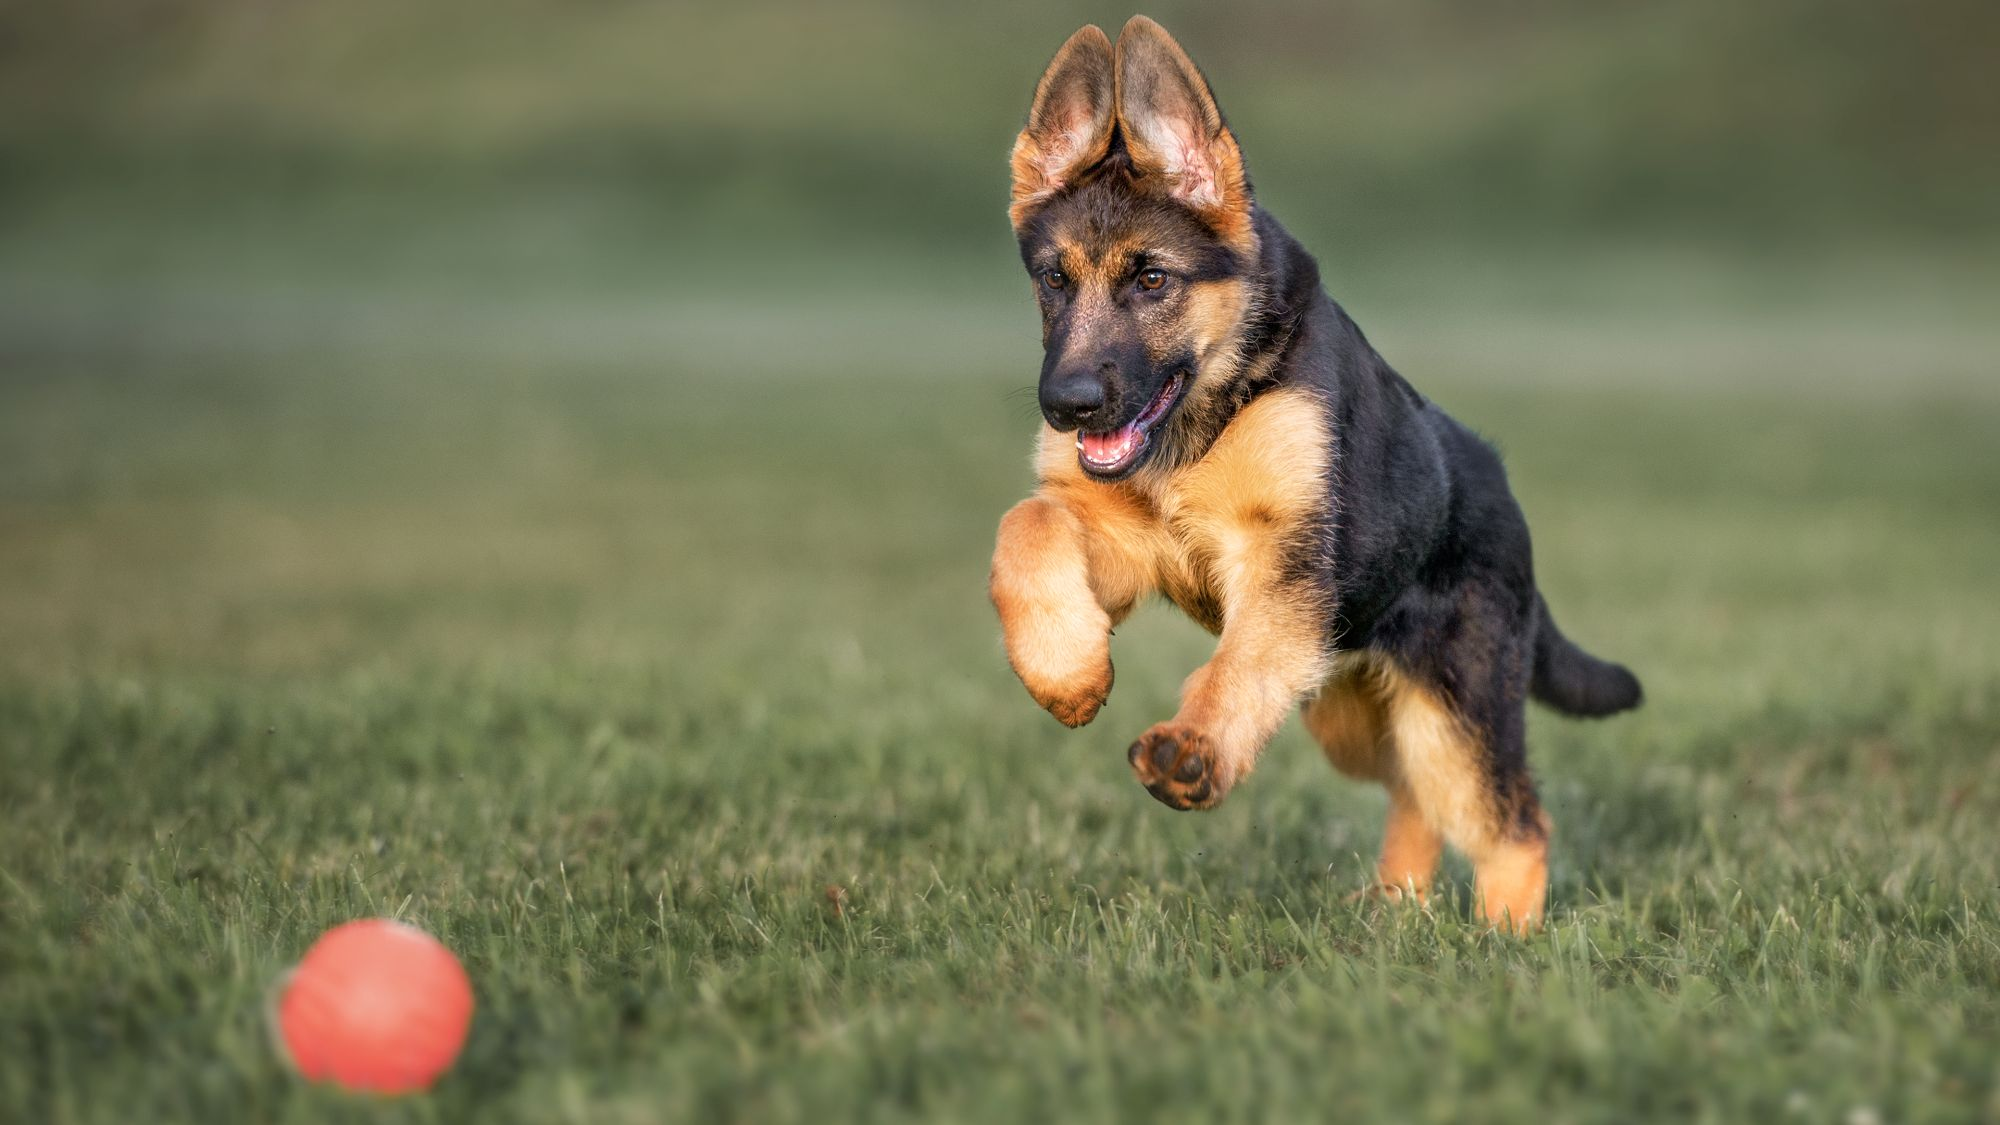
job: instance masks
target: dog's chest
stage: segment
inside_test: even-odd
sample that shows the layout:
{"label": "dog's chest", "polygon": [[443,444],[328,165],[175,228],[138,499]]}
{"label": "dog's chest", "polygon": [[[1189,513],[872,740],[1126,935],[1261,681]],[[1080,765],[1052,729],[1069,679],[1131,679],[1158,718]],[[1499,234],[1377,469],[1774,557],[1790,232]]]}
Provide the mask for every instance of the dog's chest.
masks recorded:
{"label": "dog's chest", "polygon": [[1238,557],[1255,548],[1257,540],[1276,534],[1278,530],[1251,513],[1262,508],[1261,499],[1218,486],[1217,473],[1225,467],[1204,462],[1193,467],[1182,479],[1169,482],[1152,494],[1151,569],[1154,587],[1195,622],[1211,632],[1220,633]]}
{"label": "dog's chest", "polygon": [[1308,548],[1315,537],[1298,534],[1305,524],[1320,519],[1327,505],[1325,468],[1331,455],[1327,429],[1318,401],[1306,392],[1285,390],[1264,395],[1241,412],[1199,461],[1145,484],[1116,489],[1091,484],[1092,502],[1079,505],[1093,545],[1094,571],[1118,587],[1101,591],[1114,604],[1157,590],[1203,627],[1219,633],[1229,605],[1291,570],[1289,552]]}

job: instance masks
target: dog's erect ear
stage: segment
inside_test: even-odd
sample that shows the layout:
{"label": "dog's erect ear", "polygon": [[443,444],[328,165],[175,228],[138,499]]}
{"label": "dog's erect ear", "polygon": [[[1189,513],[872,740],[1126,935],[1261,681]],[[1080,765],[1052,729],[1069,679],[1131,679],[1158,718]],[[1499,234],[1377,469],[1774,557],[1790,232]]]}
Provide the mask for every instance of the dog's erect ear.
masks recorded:
{"label": "dog's erect ear", "polygon": [[1251,230],[1251,197],[1240,149],[1226,125],[1205,79],[1182,49],[1158,23],[1144,16],[1133,16],[1123,29],[1115,49],[1117,99],[1116,116],[1136,172],[1165,179],[1170,194],[1196,211],[1230,239],[1248,238]]}
{"label": "dog's erect ear", "polygon": [[1060,190],[1076,174],[1102,159],[1109,149],[1114,111],[1114,60],[1112,43],[1100,27],[1089,24],[1072,35],[1055,56],[1039,82],[1026,127],[1018,136],[1012,155],[1013,182],[1010,215],[1017,228],[1033,206]]}

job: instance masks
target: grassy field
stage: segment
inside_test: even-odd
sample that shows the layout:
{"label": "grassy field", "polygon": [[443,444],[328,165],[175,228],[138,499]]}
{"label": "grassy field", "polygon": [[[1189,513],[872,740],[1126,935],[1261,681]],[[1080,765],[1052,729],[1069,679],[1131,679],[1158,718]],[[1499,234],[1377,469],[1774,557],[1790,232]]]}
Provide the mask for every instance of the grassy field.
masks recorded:
{"label": "grassy field", "polygon": [[[0,382],[0,1109],[6,1120],[1103,1120],[1968,1121],[2000,1119],[2000,779],[1999,396],[1974,380],[1899,389],[1860,379],[1812,390],[1809,371],[1709,371],[1685,384],[1613,370],[1520,373],[1502,359],[1408,373],[1504,446],[1537,533],[1542,583],[1571,634],[1639,669],[1651,696],[1641,714],[1594,726],[1535,716],[1535,758],[1558,829],[1550,926],[1527,941],[1483,933],[1450,901],[1429,912],[1351,906],[1382,818],[1380,794],[1337,780],[1293,723],[1222,810],[1176,815],[1145,796],[1121,759],[1205,652],[1206,637],[1159,609],[1118,636],[1119,687],[1096,725],[1070,734],[1036,709],[1006,671],[982,588],[993,521],[1024,488],[1032,409],[1018,357],[953,374],[748,371],[677,354],[555,363],[393,348],[208,350],[113,338],[63,348],[17,334]],[[465,957],[481,1003],[466,1058],[431,1095],[384,1106],[300,1085],[266,1043],[265,990],[323,927],[361,915],[397,915],[432,929]]]}
{"label": "grassy field", "polygon": [[[1122,757],[1213,642],[1162,609],[1119,630],[1117,691],[1095,725],[1072,734],[1037,710],[1006,669],[983,585],[994,522],[1026,489],[1036,341],[1005,219],[1005,155],[1046,57],[1075,26],[1127,14],[1069,3],[603,4],[77,0],[0,6],[0,1122],[1193,1120],[2000,1122],[2000,272],[2000,149],[1990,143],[1993,4],[1664,3],[1151,5],[1215,80],[1265,201],[1322,257],[1329,283],[1403,372],[1502,445],[1536,531],[1541,582],[1569,634],[1644,676],[1649,706],[1604,725],[1533,718],[1533,754],[1557,828],[1549,928],[1515,941],[1468,923],[1461,861],[1433,912],[1347,905],[1371,864],[1383,797],[1335,777],[1294,723],[1221,810],[1177,815],[1143,793]],[[383,1104],[302,1085],[267,1042],[266,990],[327,926],[369,914],[421,923],[465,958],[480,1004],[466,1056],[429,1096]]]}

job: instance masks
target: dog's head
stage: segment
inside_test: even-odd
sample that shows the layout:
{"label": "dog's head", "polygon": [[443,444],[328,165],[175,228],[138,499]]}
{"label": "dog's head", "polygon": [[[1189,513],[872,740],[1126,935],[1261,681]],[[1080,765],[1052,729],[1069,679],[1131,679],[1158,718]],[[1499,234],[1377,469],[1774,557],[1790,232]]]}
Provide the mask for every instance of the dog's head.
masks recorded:
{"label": "dog's head", "polygon": [[1135,15],[1114,45],[1096,25],[1078,30],[1059,51],[1038,84],[1030,116],[1013,149],[1012,221],[1040,303],[1045,352],[1038,393],[1044,418],[1056,432],[1074,432],[1083,471],[1103,481],[1131,476],[1163,449],[1185,448],[1199,417],[1238,364],[1242,329],[1257,294],[1250,277],[1259,257],[1253,205],[1240,151],[1201,73],[1164,29],[1148,18]]}

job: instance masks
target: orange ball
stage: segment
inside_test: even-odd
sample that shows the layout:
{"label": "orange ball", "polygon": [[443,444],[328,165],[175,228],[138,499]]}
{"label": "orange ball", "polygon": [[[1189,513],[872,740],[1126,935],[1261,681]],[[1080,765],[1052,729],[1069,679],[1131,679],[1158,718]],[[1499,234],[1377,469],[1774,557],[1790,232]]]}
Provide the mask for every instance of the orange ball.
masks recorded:
{"label": "orange ball", "polygon": [[475,1004],[470,982],[458,960],[446,947],[420,929],[384,918],[349,922],[327,932],[314,944],[284,984],[276,1009],[277,1029],[294,1068],[309,1081],[330,1081],[353,1090],[395,1094],[426,1089],[453,1064],[465,1042]]}

